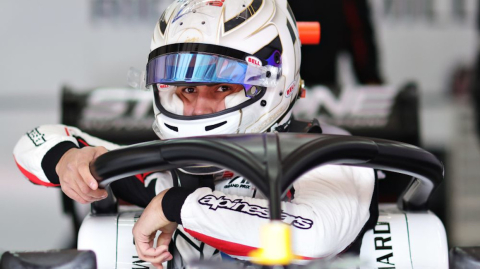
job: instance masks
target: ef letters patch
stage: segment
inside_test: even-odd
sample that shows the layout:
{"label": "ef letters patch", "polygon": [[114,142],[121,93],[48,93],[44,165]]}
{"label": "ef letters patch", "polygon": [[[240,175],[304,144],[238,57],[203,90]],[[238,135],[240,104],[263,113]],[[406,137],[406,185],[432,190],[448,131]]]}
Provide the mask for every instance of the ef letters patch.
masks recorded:
{"label": "ef letters patch", "polygon": [[44,134],[38,131],[38,128],[36,128],[27,133],[27,135],[34,144],[35,146],[39,146],[46,142],[45,137],[44,139]]}

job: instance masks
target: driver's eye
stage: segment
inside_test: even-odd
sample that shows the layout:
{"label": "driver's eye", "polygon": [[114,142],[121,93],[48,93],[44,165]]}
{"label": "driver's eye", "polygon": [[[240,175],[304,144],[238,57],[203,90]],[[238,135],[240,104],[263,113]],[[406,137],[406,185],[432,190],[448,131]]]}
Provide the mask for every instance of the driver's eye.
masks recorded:
{"label": "driver's eye", "polygon": [[223,85],[219,87],[217,91],[220,92],[225,92],[230,90],[230,87],[225,85]]}
{"label": "driver's eye", "polygon": [[194,93],[195,91],[196,90],[192,87],[187,88],[183,89],[183,92],[188,93]]}

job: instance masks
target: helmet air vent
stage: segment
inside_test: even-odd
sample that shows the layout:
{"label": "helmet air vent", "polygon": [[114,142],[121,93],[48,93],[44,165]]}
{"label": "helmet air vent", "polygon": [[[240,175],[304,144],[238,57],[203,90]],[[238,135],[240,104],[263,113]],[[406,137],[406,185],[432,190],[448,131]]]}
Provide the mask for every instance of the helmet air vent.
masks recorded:
{"label": "helmet air vent", "polygon": [[205,131],[209,131],[215,129],[224,125],[228,122],[226,121],[212,125],[207,126],[205,127]]}
{"label": "helmet air vent", "polygon": [[165,126],[170,129],[176,132],[178,132],[178,127],[172,126],[165,123],[164,124]]}

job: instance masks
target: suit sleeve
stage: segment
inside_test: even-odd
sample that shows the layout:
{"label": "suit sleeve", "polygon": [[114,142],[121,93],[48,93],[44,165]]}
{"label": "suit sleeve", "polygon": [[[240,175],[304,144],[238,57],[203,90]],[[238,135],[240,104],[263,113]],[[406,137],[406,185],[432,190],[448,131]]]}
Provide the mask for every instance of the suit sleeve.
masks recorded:
{"label": "suit sleeve", "polygon": [[[43,125],[28,132],[20,138],[14,149],[14,158],[17,165],[20,170],[32,183],[49,187],[56,187],[60,186],[58,175],[56,174],[55,167],[62,156],[71,148],[81,148],[89,146],[103,146],[109,150],[113,150],[119,148],[120,146],[92,136],[74,127],[63,125]],[[145,207],[155,195],[164,190],[173,186],[172,175],[168,172],[162,172],[141,174],[116,181],[112,185],[112,189],[116,197],[138,206]]]}
{"label": "suit sleeve", "polygon": [[32,183],[50,187],[55,186],[59,186],[59,180],[55,170],[56,165],[65,152],[72,148],[79,148],[92,145],[95,146],[103,146],[110,150],[118,148],[118,145],[102,140],[87,134],[74,127],[63,125],[43,125],[32,130],[23,135],[17,143],[13,151],[15,162],[20,170]]}
{"label": "suit sleeve", "polygon": [[112,190],[115,196],[129,203],[145,208],[156,195],[166,189],[173,187],[173,180],[170,172],[145,173],[115,181],[111,184]]}
{"label": "suit sleeve", "polygon": [[[369,208],[374,186],[374,173],[372,169],[360,168],[332,165],[328,165],[309,171],[294,183],[295,195],[294,199],[289,202],[282,202],[282,220],[291,225],[292,231],[294,253],[306,259],[330,257],[336,255],[345,249],[354,241],[369,217]],[[259,230],[261,225],[269,222],[268,200],[231,195],[201,187],[187,197],[181,209],[181,221],[184,229],[192,236],[230,255],[244,259],[250,251],[259,247]]]}

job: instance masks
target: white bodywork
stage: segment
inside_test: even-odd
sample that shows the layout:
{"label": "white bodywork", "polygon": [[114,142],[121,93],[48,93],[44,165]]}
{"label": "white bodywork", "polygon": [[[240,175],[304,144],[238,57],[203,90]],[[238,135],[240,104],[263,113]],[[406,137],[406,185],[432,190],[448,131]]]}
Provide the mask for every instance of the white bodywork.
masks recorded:
{"label": "white bodywork", "polygon": [[445,229],[441,221],[432,212],[420,213],[406,213],[398,209],[396,205],[392,204],[380,205],[380,215],[375,229],[367,232],[363,239],[360,257],[363,261],[368,262],[366,266],[361,268],[423,268],[434,268],[439,269],[444,268],[448,268],[448,248]]}
{"label": "white bodywork", "polygon": [[102,216],[87,216],[83,222],[79,232],[78,241],[78,250],[93,250],[96,254],[98,268],[116,268],[120,269],[125,268],[156,268],[150,264],[139,259],[134,244],[132,232],[133,225],[140,216],[143,210],[137,207],[131,206],[122,208],[121,213],[116,215]]}
{"label": "white bodywork", "polygon": [[[434,268],[439,269],[448,268],[448,248],[444,226],[440,220],[432,212],[416,213],[406,213],[397,209],[396,205],[392,204],[380,205],[380,216],[376,227],[365,234],[362,245],[360,257],[365,264],[362,268]],[[143,211],[135,207],[123,207],[120,214],[108,216],[89,216],[85,219],[79,232],[78,245],[78,250],[93,250],[97,256],[98,268],[155,268],[148,263],[143,262],[138,258],[133,241],[132,230],[134,223]]]}

